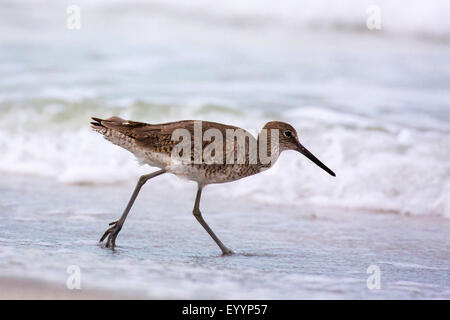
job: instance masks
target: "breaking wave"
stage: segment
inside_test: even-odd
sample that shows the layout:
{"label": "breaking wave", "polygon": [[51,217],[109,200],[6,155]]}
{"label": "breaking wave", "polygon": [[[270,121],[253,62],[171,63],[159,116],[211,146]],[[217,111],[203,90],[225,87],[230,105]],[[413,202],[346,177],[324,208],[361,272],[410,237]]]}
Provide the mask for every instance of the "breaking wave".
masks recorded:
{"label": "breaking wave", "polygon": [[[304,157],[294,152],[284,152],[275,166],[265,173],[235,182],[231,185],[218,185],[211,187],[209,192],[235,197],[245,197],[257,201],[293,205],[301,203],[385,212],[392,212],[450,217],[450,167],[448,161],[450,157],[449,134],[445,132],[419,129],[383,123],[373,119],[316,107],[306,107],[278,112],[277,118],[287,121],[299,129],[300,140],[328,166],[337,173],[337,178],[330,177]],[[138,166],[137,162],[130,153],[105,141],[88,127],[90,115],[107,116],[114,115],[154,123],[185,118],[213,120],[240,126],[255,132],[268,120],[272,120],[259,111],[238,111],[233,107],[203,102],[184,105],[158,105],[141,102],[122,107],[117,106],[106,108],[93,100],[76,102],[53,100],[49,101],[34,101],[32,106],[22,107],[3,105],[0,120],[0,170],[13,173],[51,176],[64,183],[87,184],[117,183],[135,181],[140,174],[148,173],[151,168]],[[187,185],[174,178],[167,178],[162,184],[169,188],[183,189]],[[171,117],[176,112],[178,119]]]}

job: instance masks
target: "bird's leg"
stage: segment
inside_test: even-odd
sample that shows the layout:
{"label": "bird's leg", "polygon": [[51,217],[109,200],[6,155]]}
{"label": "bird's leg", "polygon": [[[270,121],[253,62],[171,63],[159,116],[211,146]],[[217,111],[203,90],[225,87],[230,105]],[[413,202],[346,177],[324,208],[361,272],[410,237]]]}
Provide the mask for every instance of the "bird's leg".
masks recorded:
{"label": "bird's leg", "polygon": [[133,205],[136,198],[139,193],[142,186],[150,179],[166,172],[165,170],[160,170],[153,173],[141,176],[138,181],[133,193],[128,203],[128,204],[119,220],[113,222],[109,224],[113,227],[108,228],[99,241],[101,242],[108,236],[107,242],[106,243],[106,247],[109,248],[114,249],[115,245],[115,240],[121,229],[131,208]]}
{"label": "bird's leg", "polygon": [[199,185],[197,193],[194,207],[193,212],[193,214],[195,217],[203,227],[217,244],[220,248],[222,251],[223,255],[231,255],[233,252],[224,245],[214,233],[210,227],[208,225],[203,218],[199,208],[200,201],[202,189],[201,185],[200,187]]}

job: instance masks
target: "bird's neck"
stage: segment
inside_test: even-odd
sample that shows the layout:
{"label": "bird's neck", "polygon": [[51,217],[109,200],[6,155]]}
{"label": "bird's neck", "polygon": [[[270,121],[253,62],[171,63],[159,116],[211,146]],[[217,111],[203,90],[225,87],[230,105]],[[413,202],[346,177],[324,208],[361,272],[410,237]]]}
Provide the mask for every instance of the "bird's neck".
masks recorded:
{"label": "bird's neck", "polygon": [[276,135],[272,134],[271,130],[267,130],[263,129],[258,136],[258,141],[257,145],[258,151],[258,163],[261,167],[268,168],[272,167],[278,159],[280,152],[278,137]]}

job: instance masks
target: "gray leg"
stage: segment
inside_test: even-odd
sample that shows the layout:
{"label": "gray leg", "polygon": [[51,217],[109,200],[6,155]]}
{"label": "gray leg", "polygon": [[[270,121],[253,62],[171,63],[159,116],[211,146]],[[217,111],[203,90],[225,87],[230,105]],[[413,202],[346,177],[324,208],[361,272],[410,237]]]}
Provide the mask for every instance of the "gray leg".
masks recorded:
{"label": "gray leg", "polygon": [[142,186],[150,179],[166,172],[165,170],[160,170],[153,173],[141,176],[139,179],[134,191],[129,201],[127,206],[119,220],[108,224],[113,226],[107,229],[103,236],[101,237],[100,242],[101,242],[108,236],[107,242],[106,243],[106,247],[114,249],[115,245],[115,241],[117,236],[121,230],[122,227],[130,210],[133,205],[136,198],[139,193]]}
{"label": "gray leg", "polygon": [[222,251],[223,255],[231,255],[233,252],[224,245],[214,233],[210,227],[208,225],[203,218],[199,208],[200,201],[202,189],[201,185],[200,187],[199,185],[198,189],[195,203],[193,211],[193,213],[195,217],[212,238],[220,248]]}

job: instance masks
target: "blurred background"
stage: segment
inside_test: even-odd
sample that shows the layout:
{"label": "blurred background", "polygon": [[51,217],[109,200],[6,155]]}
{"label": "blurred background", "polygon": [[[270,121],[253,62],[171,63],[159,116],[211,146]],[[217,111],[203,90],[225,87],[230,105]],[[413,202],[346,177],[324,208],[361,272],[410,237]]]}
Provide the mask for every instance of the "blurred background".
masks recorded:
{"label": "blurred background", "polygon": [[[277,119],[290,122],[299,130],[302,141],[339,174],[339,179],[333,183],[309,163],[293,154],[282,155],[290,160],[281,160],[284,169],[264,185],[251,181],[236,189],[236,195],[249,194],[276,201],[310,200],[343,206],[417,214],[450,216],[450,169],[449,165],[450,77],[450,4],[446,1],[412,1],[407,4],[401,1],[379,1],[381,30],[368,30],[367,25],[369,1],[280,1],[233,1],[223,4],[206,1],[77,1],[81,11],[81,29],[69,30],[66,25],[68,1],[9,1],[1,0],[0,128],[1,171],[50,176],[67,183],[119,182],[139,176],[134,160],[126,152],[101,141],[88,127],[89,116],[108,117],[112,115],[153,123],[186,119],[212,120],[241,126],[255,132],[268,120]],[[272,199],[273,191],[281,187],[286,191]]]}
{"label": "blurred background", "polygon": [[[124,191],[118,198],[124,203],[137,177],[153,169],[139,166],[129,153],[105,141],[89,127],[90,116],[105,117],[115,115],[128,119],[153,123],[192,119],[216,121],[243,127],[255,133],[269,120],[287,121],[298,129],[301,142],[338,175],[334,180],[297,153],[283,153],[276,166],[266,173],[231,184],[208,187],[209,198],[249,202],[261,206],[326,208],[343,212],[393,213],[397,216],[414,216],[448,223],[450,210],[450,2],[445,0],[415,1],[334,1],[330,0],[298,1],[235,0],[223,2],[202,0],[100,1],[44,1],[0,0],[0,173],[2,177],[0,209],[16,217],[22,213],[31,220],[45,213],[53,217],[62,212],[70,216],[78,212],[103,213],[114,219],[120,210],[104,204],[115,196],[97,191],[99,202],[78,203],[99,187]],[[195,187],[171,176],[158,180],[158,189],[164,195],[174,190],[181,194],[193,194]],[[67,7],[76,4],[81,10],[81,29],[67,28]],[[381,30],[370,30],[367,26],[369,4],[380,8]],[[104,215],[90,236],[93,240],[109,220]],[[59,203],[47,198],[55,187],[63,194]],[[38,196],[30,189],[28,193],[20,191],[29,184],[47,192]],[[190,219],[191,199],[184,204],[186,219]],[[440,242],[448,245],[448,234],[440,233]],[[448,252],[444,251],[443,263],[448,265]],[[15,236],[3,237],[5,243]]]}

